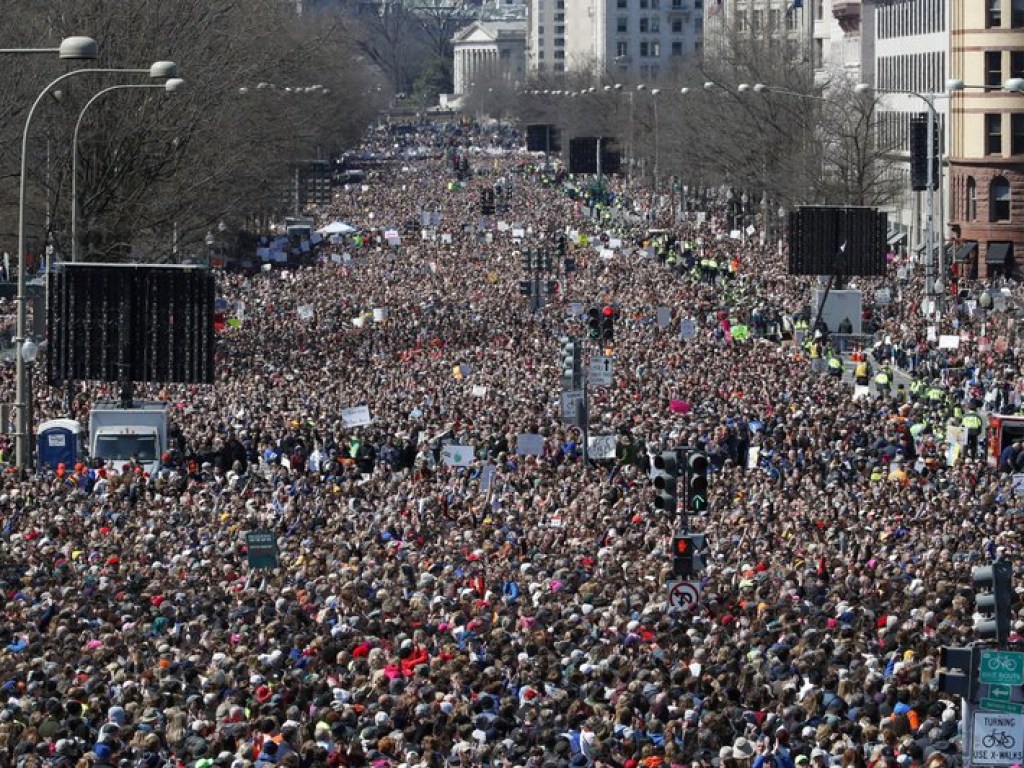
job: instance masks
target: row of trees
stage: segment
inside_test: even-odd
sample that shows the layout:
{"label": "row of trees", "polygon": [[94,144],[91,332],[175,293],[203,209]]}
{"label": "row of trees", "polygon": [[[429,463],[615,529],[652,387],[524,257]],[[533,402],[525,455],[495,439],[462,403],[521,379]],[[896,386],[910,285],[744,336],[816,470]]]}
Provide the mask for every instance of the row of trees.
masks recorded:
{"label": "row of trees", "polygon": [[[234,229],[259,212],[284,209],[293,163],[351,148],[391,93],[388,81],[358,50],[359,23],[342,15],[296,15],[294,5],[276,0],[134,0],[124,4],[99,0],[53,0],[42,6],[30,0],[15,0],[4,8],[4,44],[13,47],[56,47],[65,35],[86,34],[98,40],[101,54],[96,62],[60,63],[55,55],[0,55],[0,250],[15,250],[22,133],[29,106],[47,83],[73,68],[147,68],[155,59],[176,61],[187,88],[171,95],[156,89],[120,89],[98,99],[84,115],[78,143],[78,231],[83,238],[78,251],[91,259],[116,260],[140,251],[146,259],[169,259],[174,243],[182,253],[198,253],[206,232],[222,220]],[[28,227],[30,252],[38,255],[49,241],[61,255],[70,252],[71,136],[82,107],[96,92],[112,84],[153,82],[141,75],[91,73],[72,76],[40,104],[33,119],[27,151]]]}
{"label": "row of trees", "polygon": [[890,172],[888,158],[899,149],[881,128],[882,115],[876,95],[855,92],[855,84],[839,72],[824,83],[767,29],[755,35],[748,30],[727,29],[701,62],[690,60],[656,83],[622,80],[599,68],[583,68],[558,79],[540,79],[518,88],[499,78],[479,82],[466,99],[467,110],[495,115],[517,115],[526,123],[549,123],[561,126],[564,153],[568,150],[568,137],[601,135],[612,139],[636,172],[666,184],[673,175],[681,185],[703,188],[725,185],[749,190],[753,199],[785,204],[887,205],[904,192],[901,181]]}

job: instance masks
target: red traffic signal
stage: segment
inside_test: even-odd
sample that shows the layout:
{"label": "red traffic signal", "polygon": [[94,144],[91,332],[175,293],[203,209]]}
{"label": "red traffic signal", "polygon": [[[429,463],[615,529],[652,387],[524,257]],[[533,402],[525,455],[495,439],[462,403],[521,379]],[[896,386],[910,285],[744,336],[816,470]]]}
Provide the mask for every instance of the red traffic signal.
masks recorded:
{"label": "red traffic signal", "polygon": [[605,305],[602,310],[602,314],[606,317],[613,317],[615,313],[614,307],[610,305]]}

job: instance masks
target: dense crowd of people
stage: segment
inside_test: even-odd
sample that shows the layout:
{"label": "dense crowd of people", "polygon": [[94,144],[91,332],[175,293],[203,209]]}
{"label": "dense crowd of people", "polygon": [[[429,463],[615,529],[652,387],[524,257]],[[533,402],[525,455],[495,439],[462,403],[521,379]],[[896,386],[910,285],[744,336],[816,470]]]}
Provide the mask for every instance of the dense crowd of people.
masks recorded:
{"label": "dense crowd of people", "polygon": [[[933,402],[891,389],[855,398],[851,381],[819,372],[796,341],[782,333],[732,334],[732,328],[805,312],[811,284],[789,275],[774,243],[731,237],[724,207],[712,195],[679,220],[628,181],[610,181],[609,215],[596,214],[518,149],[474,154],[476,147],[512,145],[507,136],[421,125],[424,153],[383,163],[367,182],[341,190],[320,221],[344,219],[362,236],[324,245],[315,265],[218,274],[219,289],[238,317],[218,334],[218,382],[138,393],[170,401],[176,437],[153,476],[86,466],[5,479],[0,500],[3,623],[0,627],[0,766],[243,768],[338,766],[572,766],[728,768],[955,766],[963,760],[959,700],[938,690],[939,648],[968,642],[973,634],[969,568],[1000,558],[1021,560],[1020,514],[1010,476],[971,456],[948,463],[944,427],[956,407],[974,408],[996,380],[1009,393],[1019,386],[1012,321],[958,308],[940,333],[962,332],[962,346],[935,365],[945,395]],[[651,454],[681,446],[700,447],[712,458],[710,510],[688,521],[709,543],[698,606],[688,609],[668,604],[669,542],[678,522],[655,510],[647,471]],[[590,388],[590,436],[615,438],[615,453],[583,461],[580,431],[561,418],[559,341],[566,334],[614,358],[613,386]],[[916,302],[913,273],[878,315],[880,346],[912,348],[917,360],[939,360]],[[523,248],[553,247],[563,233],[576,271],[552,265],[558,288],[536,314],[520,293]],[[255,571],[247,562],[246,534],[259,529],[276,533],[279,567]],[[585,310],[596,303],[617,307],[613,341],[588,341]],[[481,222],[480,189],[507,188],[507,210]],[[448,142],[467,150],[474,172],[454,186]],[[76,417],[112,390],[91,382],[75,393]],[[652,227],[676,234],[674,262],[649,247]],[[64,393],[38,384],[41,413],[61,413]],[[981,321],[999,326],[1000,350],[978,349]],[[380,132],[361,149],[387,162],[393,143]],[[1014,605],[1013,633],[1024,633],[1024,614]],[[470,458],[453,460],[452,446],[470,446]],[[365,405],[371,423],[348,416]]]}

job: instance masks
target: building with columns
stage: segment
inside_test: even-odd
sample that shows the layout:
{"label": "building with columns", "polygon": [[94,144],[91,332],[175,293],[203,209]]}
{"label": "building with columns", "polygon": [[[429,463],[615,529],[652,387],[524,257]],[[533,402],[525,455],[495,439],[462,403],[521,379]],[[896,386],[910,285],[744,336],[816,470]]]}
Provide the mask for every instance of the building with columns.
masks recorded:
{"label": "building with columns", "polygon": [[1024,93],[1003,91],[1002,86],[1007,79],[1024,77],[1024,0],[951,0],[953,33],[951,76],[963,80],[969,87],[952,97],[950,142],[948,149],[950,184],[949,206],[950,236],[957,247],[957,267],[964,276],[992,276],[1017,270],[1024,259]]}
{"label": "building with columns", "polygon": [[513,82],[524,82],[526,75],[526,21],[477,21],[458,31],[452,39],[454,54],[453,78],[454,82],[453,96],[460,97],[470,90],[473,83],[499,78]]}

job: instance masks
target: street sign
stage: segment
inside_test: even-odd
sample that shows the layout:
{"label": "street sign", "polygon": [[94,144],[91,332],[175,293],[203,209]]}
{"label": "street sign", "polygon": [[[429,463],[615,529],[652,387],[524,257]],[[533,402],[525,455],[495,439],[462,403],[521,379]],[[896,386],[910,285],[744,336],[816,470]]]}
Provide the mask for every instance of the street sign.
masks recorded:
{"label": "street sign", "polygon": [[700,581],[676,580],[668,580],[666,584],[668,591],[668,598],[669,606],[673,608],[678,608],[691,609],[696,608],[699,601],[700,593]]}
{"label": "street sign", "polygon": [[583,390],[566,390],[561,393],[561,407],[562,419],[564,423],[573,425],[580,426],[577,422],[578,408],[583,402]]}
{"label": "street sign", "polygon": [[979,681],[984,684],[1009,685],[1024,685],[1024,653],[1009,651],[982,650],[981,655]]}
{"label": "street sign", "polygon": [[1007,766],[1021,763],[1024,759],[1024,715],[1015,713],[975,711],[973,719],[970,765]]}
{"label": "street sign", "polygon": [[980,708],[990,711],[1014,713],[1024,713],[1024,704],[1021,704],[987,698],[982,698],[979,703]]}
{"label": "street sign", "polygon": [[613,380],[613,357],[606,355],[593,355],[590,360],[588,380],[591,386],[600,387],[611,387]]}
{"label": "street sign", "polygon": [[990,699],[1008,702],[1011,700],[1012,686],[1008,685],[993,685],[989,686],[988,695]]}

